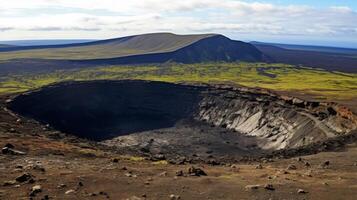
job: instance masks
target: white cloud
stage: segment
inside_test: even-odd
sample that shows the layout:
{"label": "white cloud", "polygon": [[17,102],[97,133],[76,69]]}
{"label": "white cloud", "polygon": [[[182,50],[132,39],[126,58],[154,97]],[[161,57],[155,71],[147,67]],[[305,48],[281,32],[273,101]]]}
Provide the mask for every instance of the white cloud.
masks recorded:
{"label": "white cloud", "polygon": [[332,10],[330,11],[335,12],[350,13],[354,11],[350,8],[346,6],[334,6],[329,8]]}
{"label": "white cloud", "polygon": [[243,35],[262,36],[266,37],[270,35],[320,37],[344,37],[357,38],[357,29],[357,13],[347,6],[338,6],[321,9],[305,6],[290,5],[286,6],[257,2],[249,3],[244,1],[230,0],[131,0],[21,0],[0,0],[0,40],[13,39],[25,39],[35,36],[39,38],[73,38],[77,37],[98,38],[115,37],[148,32],[165,31],[180,33],[194,33],[213,32],[231,35]]}

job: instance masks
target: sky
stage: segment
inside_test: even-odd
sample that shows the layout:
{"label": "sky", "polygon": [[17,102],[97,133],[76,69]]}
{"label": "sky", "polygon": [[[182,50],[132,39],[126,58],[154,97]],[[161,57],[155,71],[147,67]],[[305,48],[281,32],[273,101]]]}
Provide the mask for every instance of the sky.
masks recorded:
{"label": "sky", "polygon": [[297,44],[349,47],[357,48],[357,0],[351,0],[209,0],[0,0],[0,41],[8,40],[49,39],[103,39],[120,37],[130,35],[157,32],[170,32],[178,34],[190,34],[213,33],[223,34],[235,40],[271,42]]}

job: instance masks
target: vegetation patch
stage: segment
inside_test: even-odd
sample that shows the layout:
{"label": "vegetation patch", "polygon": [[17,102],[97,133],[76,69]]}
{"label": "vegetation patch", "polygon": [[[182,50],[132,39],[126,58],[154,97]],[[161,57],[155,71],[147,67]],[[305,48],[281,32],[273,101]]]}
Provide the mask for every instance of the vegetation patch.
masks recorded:
{"label": "vegetation patch", "polygon": [[324,70],[292,66],[294,65],[280,64],[252,63],[203,63],[199,64],[173,64],[142,66],[112,66],[70,70],[64,70],[47,73],[32,75],[10,76],[5,78],[0,81],[0,94],[6,94],[26,91],[44,86],[50,84],[66,81],[105,80],[114,80],[135,79],[161,81],[175,83],[185,82],[200,83],[213,83],[218,84],[222,83],[242,85],[248,87],[256,87],[280,91],[291,91],[303,94],[311,94],[324,99],[344,100],[357,98],[357,74],[325,71]]}
{"label": "vegetation patch", "polygon": [[124,157],[124,159],[125,159],[136,162],[140,162],[145,160],[145,158],[144,157],[134,156],[127,156],[129,157]]}
{"label": "vegetation patch", "polygon": [[156,161],[152,163],[155,165],[168,165],[169,164],[168,161],[164,160],[160,160],[162,161]]}

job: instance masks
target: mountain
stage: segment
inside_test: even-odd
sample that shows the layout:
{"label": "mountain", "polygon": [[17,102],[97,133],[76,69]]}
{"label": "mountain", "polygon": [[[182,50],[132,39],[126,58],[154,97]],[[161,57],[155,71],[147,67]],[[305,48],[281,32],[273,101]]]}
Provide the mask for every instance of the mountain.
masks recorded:
{"label": "mountain", "polygon": [[0,48],[7,48],[14,47],[14,45],[12,45],[4,44],[0,43]]}
{"label": "mountain", "polygon": [[289,44],[273,43],[269,43],[253,41],[252,40],[251,44],[256,45],[268,45],[282,48],[292,50],[312,51],[320,52],[331,53],[346,54],[357,55],[357,49],[353,48],[334,47],[324,46],[303,45]]}
{"label": "mountain", "polygon": [[279,63],[283,63],[315,68],[320,68],[331,71],[337,71],[351,73],[357,73],[357,53],[353,53],[353,49],[345,50],[347,49],[330,48],[326,48],[299,47],[299,49],[285,46],[279,45],[257,43],[253,43],[255,47],[261,51],[265,55],[275,62]]}
{"label": "mountain", "polygon": [[0,41],[0,44],[3,44],[13,46],[33,46],[50,45],[60,45],[69,44],[82,43],[91,42],[95,40],[76,39],[51,39],[49,40],[18,40],[4,41]]}
{"label": "mountain", "polygon": [[0,49],[0,60],[25,59],[67,60],[72,61],[95,63],[104,63],[108,62],[112,63],[158,63],[170,61],[189,63],[207,61],[264,61],[266,58],[260,51],[251,44],[232,40],[222,35],[212,34],[190,35],[178,35],[170,33],[154,33],[150,34],[138,35],[113,39],[75,44],[54,45],[40,46],[19,46]]}

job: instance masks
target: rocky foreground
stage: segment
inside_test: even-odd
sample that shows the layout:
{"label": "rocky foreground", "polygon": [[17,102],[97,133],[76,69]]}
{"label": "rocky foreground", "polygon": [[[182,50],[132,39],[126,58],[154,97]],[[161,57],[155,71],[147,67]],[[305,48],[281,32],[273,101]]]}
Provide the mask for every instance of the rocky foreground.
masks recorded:
{"label": "rocky foreground", "polygon": [[[2,151],[0,155],[0,199],[130,199],[276,199],[355,199],[357,192],[357,143],[353,140],[349,140],[349,144],[342,143],[335,148],[322,149],[329,151],[308,156],[295,157],[287,159],[275,157],[234,162],[200,162],[196,163],[184,159],[174,164],[163,156],[159,155],[147,158],[124,154],[108,147],[64,134],[31,120],[20,117],[5,109],[2,102],[0,114],[0,146]],[[325,143],[329,148],[331,143]]]}

